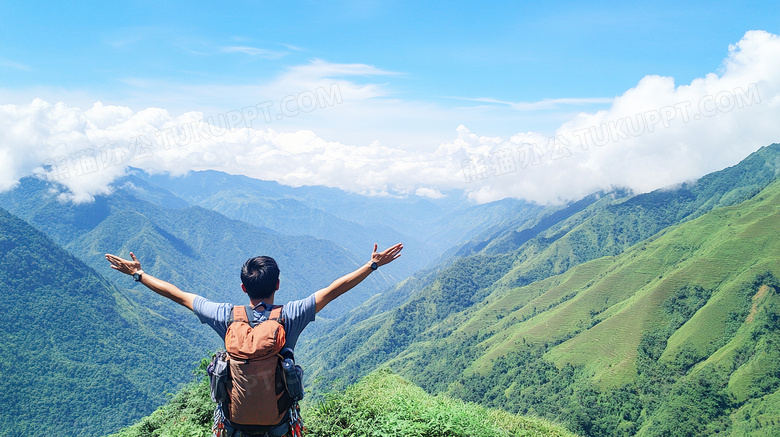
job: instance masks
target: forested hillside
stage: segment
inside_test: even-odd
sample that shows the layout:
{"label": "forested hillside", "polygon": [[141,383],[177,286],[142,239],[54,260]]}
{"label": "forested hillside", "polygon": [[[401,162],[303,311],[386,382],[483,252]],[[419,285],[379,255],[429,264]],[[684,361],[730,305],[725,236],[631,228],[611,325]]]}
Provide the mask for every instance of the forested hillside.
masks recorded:
{"label": "forested hillside", "polygon": [[[772,408],[780,374],[779,362],[773,354],[777,325],[778,230],[780,186],[773,181],[778,171],[778,144],[760,150],[738,165],[677,188],[631,197],[624,193],[593,197],[575,204],[548,210],[536,219],[469,246],[473,254],[453,261],[444,268],[421,276],[425,283],[420,287],[405,283],[350,314],[343,326],[309,346],[314,359],[310,369],[313,381],[359,377],[385,362],[431,392],[443,392],[517,412],[543,415],[567,424],[574,431],[590,435],[659,435],[671,429],[686,430],[682,435],[746,429],[772,429]],[[692,399],[700,399],[697,409],[682,411]],[[396,306],[381,303],[386,299],[399,302]],[[378,312],[370,306],[383,306],[387,310]],[[408,300],[397,300],[398,295],[408,294]]]}
{"label": "forested hillside", "polygon": [[[452,367],[428,366],[433,375],[448,371],[453,378],[439,389],[470,399],[519,411],[556,417],[577,431],[593,435],[629,434],[662,435],[685,430],[684,435],[698,435],[744,428],[776,431],[772,414],[755,417],[750,425],[736,418],[745,412],[768,411],[780,383],[780,361],[775,343],[780,339],[778,264],[780,241],[776,229],[780,222],[780,186],[777,182],[744,204],[716,211],[668,231],[616,257],[603,258],[578,266],[565,274],[507,292],[496,291],[467,320],[461,315],[448,322],[458,328],[430,345],[415,345],[397,362],[420,363],[419,353],[430,355],[429,348],[458,347],[474,358],[453,373]],[[506,390],[488,390],[499,385]]]}
{"label": "forested hillside", "polygon": [[0,402],[5,406],[0,413],[0,427],[3,435],[48,436],[91,436],[104,434],[140,417],[165,400],[165,394],[176,390],[184,375],[190,372],[194,362],[184,357],[202,352],[202,344],[165,327],[156,316],[117,289],[108,281],[22,220],[0,209],[0,338],[1,356]]}

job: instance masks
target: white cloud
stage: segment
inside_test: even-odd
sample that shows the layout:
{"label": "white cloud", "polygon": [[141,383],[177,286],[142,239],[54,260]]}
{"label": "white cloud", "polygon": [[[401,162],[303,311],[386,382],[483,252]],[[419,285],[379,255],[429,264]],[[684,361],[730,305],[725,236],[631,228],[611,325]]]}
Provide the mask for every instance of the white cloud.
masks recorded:
{"label": "white cloud", "polygon": [[221,51],[225,53],[243,53],[252,56],[256,56],[262,58],[271,60],[278,59],[287,55],[287,52],[277,51],[254,47],[248,46],[226,46],[221,48]]}
{"label": "white cloud", "polygon": [[26,72],[32,71],[32,67],[26,64],[14,61],[4,58],[0,57],[0,67],[13,69],[23,71],[28,71]]}
{"label": "white cloud", "polygon": [[[95,194],[107,192],[109,183],[131,166],[154,172],[184,173],[189,170],[214,169],[293,185],[320,184],[368,194],[411,193],[436,198],[450,188],[464,188],[475,201],[484,202],[513,196],[544,203],[576,199],[600,189],[619,186],[642,192],[691,179],[734,164],[759,147],[780,139],[780,37],[759,31],[749,33],[730,49],[721,71],[679,86],[670,77],[648,76],[614,100],[606,110],[572,116],[549,136],[538,132],[522,132],[506,137],[479,135],[463,125],[457,126],[455,138],[442,141],[438,128],[423,129],[422,125],[452,126],[460,119],[473,120],[474,112],[421,101],[406,101],[396,96],[388,85],[366,81],[378,77],[392,77],[398,74],[362,64],[333,64],[318,60],[291,69],[270,83],[239,87],[214,87],[208,91],[215,96],[233,93],[258,103],[216,113],[192,111],[173,116],[169,110],[151,107],[140,110],[97,102],[84,110],[61,103],[52,104],[39,99],[27,104],[0,106],[0,191],[12,187],[20,177],[44,170],[67,187],[69,199],[86,202]],[[547,106],[594,103],[567,99],[555,99],[525,105]],[[351,142],[333,132],[352,129],[358,139]],[[205,91],[199,86],[192,93]]]}
{"label": "white cloud", "polygon": [[444,194],[437,190],[424,187],[416,189],[414,194],[418,196],[431,198],[434,199],[439,199],[445,197]]}
{"label": "white cloud", "polygon": [[44,168],[62,168],[61,179],[70,191],[66,196],[76,201],[90,201],[94,194],[107,193],[109,183],[124,171],[122,167],[110,167],[101,172],[92,171],[91,167],[77,166],[66,166],[69,160],[80,164],[84,162],[85,154],[91,150],[96,153],[95,143],[89,138],[90,124],[84,112],[61,103],[52,104],[37,99],[29,105],[25,106],[4,105],[0,107],[0,153],[3,157],[3,170],[0,174],[0,190],[5,190],[14,186],[21,177],[34,173],[41,173]]}
{"label": "white cloud", "polygon": [[535,102],[509,102],[491,98],[459,98],[462,100],[467,100],[486,103],[505,105],[514,110],[521,111],[535,111],[545,109],[555,109],[564,106],[572,105],[577,106],[597,104],[603,104],[612,103],[614,98],[568,98],[546,99]]}
{"label": "white cloud", "polygon": [[231,113],[211,118],[209,124],[201,113],[189,112],[176,117],[157,107],[135,112],[127,108],[96,103],[86,110],[37,100],[25,106],[7,105],[0,107],[0,155],[3,159],[0,189],[9,189],[22,177],[33,173],[44,174],[67,187],[66,197],[77,202],[91,200],[93,195],[108,192],[110,182],[123,174],[129,165],[150,171],[182,174],[189,170],[215,169],[293,185],[318,184],[338,187],[353,191],[374,194],[420,191],[421,195],[436,196],[438,191],[426,187],[426,179],[439,180],[448,178],[434,158],[376,144],[361,147],[325,140],[308,130],[284,132],[247,126],[250,120],[244,119],[229,129],[225,125]]}
{"label": "white cloud", "polygon": [[[719,74],[711,73],[688,84],[676,86],[672,77],[648,76],[614,100],[610,108],[596,113],[582,113],[560,126],[551,138],[530,140],[523,134],[493,148],[494,152],[507,149],[513,152],[517,170],[494,173],[472,185],[479,186],[469,190],[475,200],[484,201],[510,196],[545,202],[576,199],[600,189],[620,186],[643,192],[693,179],[734,164],[762,146],[780,141],[780,54],[780,37],[761,31],[750,31],[731,48]],[[495,163],[498,154],[488,155]]]}

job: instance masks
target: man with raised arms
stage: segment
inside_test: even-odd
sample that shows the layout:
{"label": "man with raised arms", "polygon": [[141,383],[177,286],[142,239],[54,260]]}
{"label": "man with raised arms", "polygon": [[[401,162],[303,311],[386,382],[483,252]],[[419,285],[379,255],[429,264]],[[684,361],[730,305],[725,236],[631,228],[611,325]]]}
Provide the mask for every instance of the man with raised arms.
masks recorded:
{"label": "man with raised arms", "polygon": [[[335,280],[327,287],[316,291],[306,298],[286,303],[281,308],[281,318],[285,336],[284,348],[294,349],[299,336],[305,327],[315,319],[315,314],[320,311],[330,302],[356,286],[378,268],[391,262],[400,256],[403,245],[399,243],[381,252],[377,251],[378,247],[375,243],[370,260],[352,272]],[[224,340],[231,321],[234,305],[229,303],[219,303],[213,302],[193,293],[185,292],[172,284],[154,277],[143,271],[140,262],[131,251],[130,261],[111,254],[105,255],[112,268],[128,275],[158,294],[171,300],[193,311],[202,322],[210,326]],[[259,256],[247,260],[241,270],[242,290],[247,294],[254,318],[258,322],[268,319],[275,302],[275,294],[280,286],[278,266],[273,258],[265,256]],[[223,419],[219,431],[222,436],[236,437],[253,435],[244,431],[236,430],[218,407],[216,414],[218,420]],[[272,437],[290,435],[289,417],[285,417],[278,425],[263,433],[255,435]]]}

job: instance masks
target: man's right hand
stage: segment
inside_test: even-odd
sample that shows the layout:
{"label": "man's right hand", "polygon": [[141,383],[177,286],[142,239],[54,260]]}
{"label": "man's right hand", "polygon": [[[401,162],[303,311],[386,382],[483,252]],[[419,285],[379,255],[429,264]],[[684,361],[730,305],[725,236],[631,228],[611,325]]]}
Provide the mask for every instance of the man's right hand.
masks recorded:
{"label": "man's right hand", "polygon": [[375,242],[372,255],[371,262],[375,262],[379,266],[386,265],[401,256],[401,251],[403,248],[403,244],[399,243],[381,252],[377,252],[378,246]]}
{"label": "man's right hand", "polygon": [[379,266],[387,264],[398,258],[403,247],[401,242],[381,252],[377,252],[378,244],[374,244],[371,261],[361,266],[353,272],[343,276],[332,283],[327,287],[315,292],[316,312],[320,311],[331,301],[354,287],[364,280],[373,270],[370,266],[373,262]]}

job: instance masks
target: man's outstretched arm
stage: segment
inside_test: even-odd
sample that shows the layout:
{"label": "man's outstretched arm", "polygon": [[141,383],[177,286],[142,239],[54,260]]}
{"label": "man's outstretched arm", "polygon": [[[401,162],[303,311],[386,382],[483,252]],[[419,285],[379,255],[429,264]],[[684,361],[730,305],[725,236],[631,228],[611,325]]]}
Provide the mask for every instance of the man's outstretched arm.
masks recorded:
{"label": "man's outstretched arm", "polygon": [[399,243],[381,252],[377,252],[378,244],[374,244],[371,260],[356,270],[338,279],[325,288],[315,292],[316,312],[320,311],[330,302],[342,294],[350,290],[364,280],[373,270],[371,267],[372,263],[376,263],[377,267],[388,264],[400,256],[403,245]]}
{"label": "man's outstretched arm", "polygon": [[186,307],[191,310],[193,309],[193,304],[196,294],[184,292],[174,285],[143,272],[140,263],[132,252],[130,254],[132,261],[128,260],[109,254],[104,255],[110,263],[112,268],[126,274],[131,275],[137,273],[141,274],[141,283],[158,294]]}

